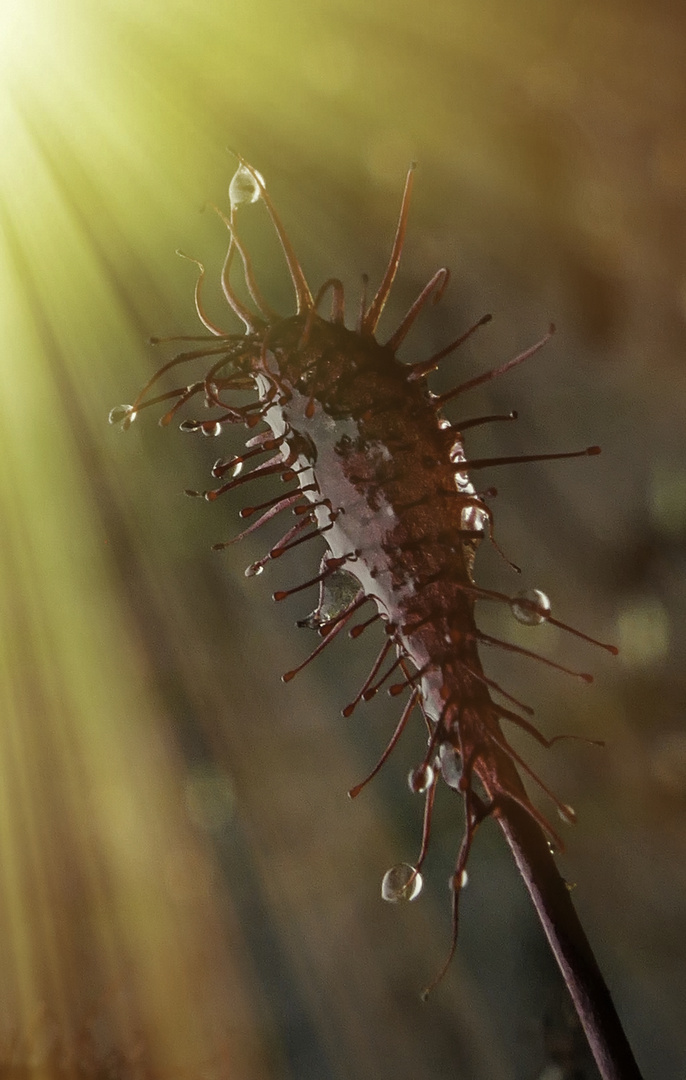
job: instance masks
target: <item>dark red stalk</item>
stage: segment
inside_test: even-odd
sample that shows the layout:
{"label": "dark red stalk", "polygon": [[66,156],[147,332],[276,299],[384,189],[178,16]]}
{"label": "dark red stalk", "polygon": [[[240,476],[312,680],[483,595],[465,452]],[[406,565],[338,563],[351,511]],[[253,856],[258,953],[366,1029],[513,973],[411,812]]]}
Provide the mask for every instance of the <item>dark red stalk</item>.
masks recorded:
{"label": "dark red stalk", "polygon": [[498,814],[498,822],[509,845],[569,990],[603,1080],[642,1080],[640,1073],[608,989],[574,907],[566,884],[560,874],[542,832],[521,806],[511,802],[502,806]]}

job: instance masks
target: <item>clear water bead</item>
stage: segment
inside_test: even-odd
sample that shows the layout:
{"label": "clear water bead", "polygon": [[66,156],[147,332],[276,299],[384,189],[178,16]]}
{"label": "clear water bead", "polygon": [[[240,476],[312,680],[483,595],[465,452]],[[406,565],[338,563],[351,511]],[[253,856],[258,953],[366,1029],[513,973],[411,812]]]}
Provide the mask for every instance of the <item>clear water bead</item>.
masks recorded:
{"label": "clear water bead", "polygon": [[510,601],[512,613],[519,622],[525,625],[540,625],[550,616],[551,606],[548,596],[540,590],[532,589],[521,592]]}
{"label": "clear water bead", "polygon": [[420,894],[423,886],[422,875],[412,866],[406,863],[400,863],[388,870],[383,878],[381,888],[382,899],[390,903],[402,903],[415,900]]}
{"label": "clear water bead", "polygon": [[222,431],[222,427],[221,423],[212,421],[206,421],[201,424],[200,427],[201,434],[206,437],[218,437]]}
{"label": "clear water bead", "polygon": [[447,785],[455,790],[460,791],[461,773],[461,769],[458,757],[453,747],[446,743],[441,745],[439,752],[440,767],[442,776],[444,781]]}
{"label": "clear water bead", "polygon": [[127,426],[134,421],[137,415],[132,406],[128,404],[122,404],[111,409],[108,416],[108,422],[112,425],[117,425],[127,421]]}
{"label": "clear water bead", "polygon": [[257,562],[250,565],[246,568],[244,572],[246,577],[250,577],[257,576],[263,573],[264,567],[261,562]]}
{"label": "clear water bead", "polygon": [[320,628],[339,616],[360,596],[361,585],[358,579],[351,573],[344,569],[340,568],[330,574],[328,578],[320,583],[319,602],[317,608],[303,620],[299,620],[297,625],[314,629]]}
{"label": "clear water bead", "polygon": [[254,203],[260,198],[261,192],[260,183],[264,187],[264,182],[260,174],[255,169],[254,173],[241,163],[231,181],[229,188],[229,196],[232,208],[242,204],[249,204]]}
{"label": "clear water bead", "polygon": [[430,765],[424,764],[410,771],[408,778],[408,785],[412,793],[421,794],[425,793],[433,784],[435,775],[434,770]]}

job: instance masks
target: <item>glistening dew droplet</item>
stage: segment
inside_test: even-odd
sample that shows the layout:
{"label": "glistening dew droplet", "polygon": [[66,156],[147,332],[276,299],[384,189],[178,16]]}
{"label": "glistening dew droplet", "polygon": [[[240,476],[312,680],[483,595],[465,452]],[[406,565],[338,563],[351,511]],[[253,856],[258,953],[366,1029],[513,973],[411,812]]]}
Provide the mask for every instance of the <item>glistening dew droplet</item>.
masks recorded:
{"label": "glistening dew droplet", "polygon": [[511,610],[516,619],[522,624],[534,626],[543,623],[551,613],[551,605],[548,596],[540,590],[532,589],[521,592],[510,601]]}
{"label": "glistening dew droplet", "polygon": [[429,764],[423,764],[409,772],[408,779],[408,784],[411,792],[420,794],[425,792],[430,788],[434,781],[434,770]]}
{"label": "glistening dew droplet", "polygon": [[461,791],[461,769],[459,761],[454,749],[451,745],[445,743],[440,746],[439,755],[441,773],[444,781],[447,785],[457,791]]}
{"label": "glistening dew droplet", "polygon": [[127,426],[134,421],[137,415],[132,406],[128,404],[122,404],[111,409],[108,418],[109,424],[113,425],[117,425],[127,421]]}
{"label": "glistening dew droplet", "polygon": [[[255,203],[260,197],[261,192],[260,183],[265,186],[260,174],[255,171],[255,175],[245,165],[241,164],[232,178],[229,188],[229,196],[232,208],[242,204],[248,204]],[[259,177],[259,182],[255,177]]]}
{"label": "glistening dew droplet", "polygon": [[414,867],[406,863],[400,863],[388,870],[383,878],[381,888],[382,899],[390,903],[401,903],[415,900],[421,892],[423,884],[422,876]]}
{"label": "glistening dew droplet", "polygon": [[222,427],[221,423],[212,421],[205,421],[200,426],[200,430],[203,436],[208,437],[216,437],[220,435],[222,431]]}
{"label": "glistening dew droplet", "polygon": [[264,567],[261,562],[257,562],[248,566],[245,570],[245,576],[248,577],[257,576],[263,573]]}

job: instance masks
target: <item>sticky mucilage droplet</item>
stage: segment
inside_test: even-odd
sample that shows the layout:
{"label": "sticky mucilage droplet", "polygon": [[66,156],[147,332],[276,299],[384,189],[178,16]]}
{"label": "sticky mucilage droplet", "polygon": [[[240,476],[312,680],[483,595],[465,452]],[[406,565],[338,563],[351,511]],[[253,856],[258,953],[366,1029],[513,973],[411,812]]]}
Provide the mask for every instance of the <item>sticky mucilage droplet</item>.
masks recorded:
{"label": "sticky mucilage droplet", "polygon": [[222,427],[221,423],[214,421],[206,421],[201,423],[199,429],[204,437],[218,437],[222,431]]}
{"label": "sticky mucilage droplet", "polygon": [[229,197],[232,209],[242,204],[253,204],[260,198],[261,192],[260,184],[264,186],[263,179],[259,173],[249,170],[245,165],[240,164],[231,181],[229,188]]}
{"label": "sticky mucilage droplet", "polygon": [[127,428],[136,418],[137,414],[131,405],[127,404],[122,404],[111,409],[108,416],[108,422],[112,425],[122,425]]}
{"label": "sticky mucilage droplet", "polygon": [[423,764],[409,772],[408,779],[408,785],[412,793],[423,794],[433,785],[435,775],[434,770],[431,765]]}
{"label": "sticky mucilage droplet", "polygon": [[547,595],[537,588],[521,592],[510,601],[510,607],[515,618],[522,624],[532,626],[539,625],[547,619],[551,612],[551,604]]}
{"label": "sticky mucilage droplet", "polygon": [[382,899],[390,903],[403,903],[413,901],[420,895],[423,885],[423,880],[420,872],[408,863],[400,863],[388,870],[383,878],[381,888]]}

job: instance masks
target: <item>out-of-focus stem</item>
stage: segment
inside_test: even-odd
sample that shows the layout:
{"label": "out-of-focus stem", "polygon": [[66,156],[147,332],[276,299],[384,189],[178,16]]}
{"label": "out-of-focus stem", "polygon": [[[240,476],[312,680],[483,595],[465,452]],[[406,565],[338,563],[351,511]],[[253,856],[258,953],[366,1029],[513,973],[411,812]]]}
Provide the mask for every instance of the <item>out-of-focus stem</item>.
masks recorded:
{"label": "out-of-focus stem", "polygon": [[545,932],[568,987],[603,1080],[643,1080],[619,1019],[608,989],[574,907],[567,886],[559,872],[541,829],[519,805],[507,799],[502,806],[498,819],[538,913]]}

